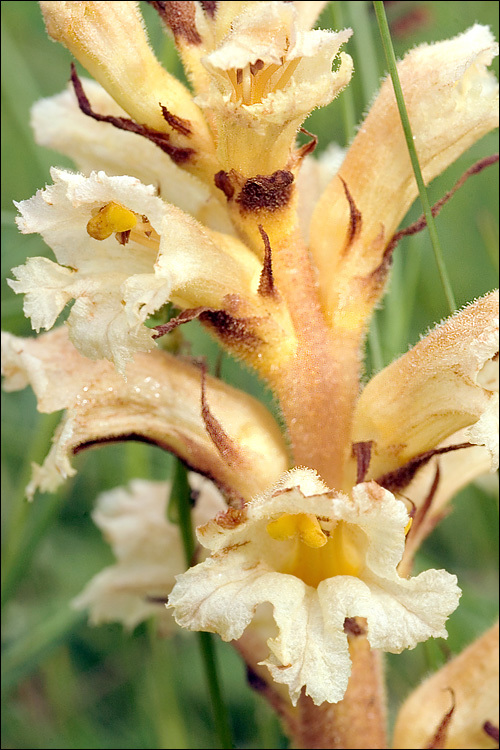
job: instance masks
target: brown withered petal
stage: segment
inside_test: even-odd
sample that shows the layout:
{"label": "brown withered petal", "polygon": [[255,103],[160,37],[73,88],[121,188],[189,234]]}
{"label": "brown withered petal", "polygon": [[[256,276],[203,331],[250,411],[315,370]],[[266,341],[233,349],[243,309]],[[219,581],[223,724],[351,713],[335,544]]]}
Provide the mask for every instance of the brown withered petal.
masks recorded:
{"label": "brown withered petal", "polygon": [[35,490],[51,491],[76,470],[70,464],[71,455],[88,446],[111,441],[140,440],[152,443],[177,454],[194,470],[211,478],[231,497],[247,499],[262,491],[279,476],[288,465],[287,451],[278,426],[262,404],[249,396],[207,375],[205,387],[205,404],[230,439],[233,449],[229,463],[208,433],[202,413],[202,376],[199,367],[158,350],[136,356],[126,369],[126,379],[116,373],[111,363],[103,360],[93,361],[81,356],[69,342],[65,328],[60,328],[34,339],[23,339],[2,333],[2,355],[5,390],[19,390],[30,383],[37,397],[39,410],[45,412],[67,410],[54,438],[54,444],[42,467],[36,467],[28,493],[32,495]]}

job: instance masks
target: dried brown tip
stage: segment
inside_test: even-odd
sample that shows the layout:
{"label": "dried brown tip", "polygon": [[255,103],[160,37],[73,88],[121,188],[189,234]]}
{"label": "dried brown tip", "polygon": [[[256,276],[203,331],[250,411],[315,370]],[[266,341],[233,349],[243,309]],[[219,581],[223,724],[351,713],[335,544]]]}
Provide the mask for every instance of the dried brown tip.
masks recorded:
{"label": "dried brown tip", "polygon": [[483,725],[483,731],[490,737],[498,744],[500,738],[499,727],[494,725],[491,721],[486,721]]}
{"label": "dried brown tip", "polygon": [[356,458],[357,464],[357,474],[356,483],[358,484],[364,481],[369,467],[373,445],[373,441],[356,442],[352,444],[352,455]]}
{"label": "dried brown tip", "polygon": [[214,183],[216,187],[222,191],[225,195],[229,202],[233,197],[235,192],[235,188],[230,177],[229,173],[223,170],[221,170],[214,175]]}
{"label": "dried brown tip", "polygon": [[[493,154],[480,160],[470,167],[459,179],[451,189],[438,201],[431,207],[431,213],[433,217],[437,217],[441,210],[470,177],[481,172],[489,166],[498,162],[499,158],[499,154]],[[425,215],[421,215],[416,221],[407,227],[399,231],[393,236],[386,249],[384,254],[391,253],[403,237],[413,235],[423,230],[427,225],[427,221]]]}
{"label": "dried brown tip", "polygon": [[258,175],[254,177],[247,179],[242,188],[237,200],[242,210],[246,212],[256,212],[263,210],[274,212],[286,206],[289,202],[292,194],[294,177],[291,172],[284,170],[279,170],[268,176]]}
{"label": "dried brown tip", "polygon": [[376,483],[388,490],[392,492],[398,492],[404,489],[414,477],[418,470],[424,466],[435,456],[444,454],[453,451],[471,447],[472,443],[460,443],[462,444],[453,445],[427,451],[412,458],[407,463],[395,470],[377,478]]}
{"label": "dried brown tip", "polygon": [[185,0],[181,2],[175,1],[166,1],[148,0],[148,3],[155,8],[163,21],[171,30],[174,35],[176,41],[183,41],[193,45],[198,45],[202,43],[202,39],[196,27],[195,20],[195,3],[190,1]]}
{"label": "dried brown tip", "polygon": [[351,193],[344,179],[338,175],[343,185],[345,194],[349,204],[350,216],[349,228],[344,248],[342,254],[345,254],[349,249],[352,244],[357,237],[362,227],[362,216],[356,205]]}
{"label": "dried brown tip", "polygon": [[200,4],[201,4],[206,15],[211,18],[215,18],[218,4],[217,0],[201,0]]}
{"label": "dried brown tip", "polygon": [[296,155],[299,159],[303,159],[306,156],[312,154],[315,150],[317,146],[318,142],[318,137],[303,128],[300,128],[300,132],[310,137],[311,140],[300,147],[296,153]]}
{"label": "dried brown tip", "polygon": [[252,331],[252,325],[258,323],[259,318],[236,318],[224,310],[208,310],[200,314],[200,320],[209,327],[213,328],[221,340],[228,346],[237,350],[242,348],[247,349],[253,349],[263,343],[262,339]]}
{"label": "dried brown tip", "polygon": [[152,329],[155,331],[152,338],[157,339],[171,332],[179,326],[200,317],[201,314],[208,311],[213,312],[212,308],[200,306],[201,307],[187,309],[183,311],[177,316],[169,320],[167,323],[156,326]]}
{"label": "dried brown tip", "polygon": [[227,435],[222,426],[212,413],[209,408],[206,396],[206,368],[204,364],[201,369],[201,410],[202,416],[207,432],[218,451],[229,466],[237,465],[242,463],[242,457],[240,451],[232,439]]}
{"label": "dried brown tip", "polygon": [[438,488],[440,480],[440,469],[438,464],[431,486],[424,501],[417,511],[413,502],[412,501],[413,509],[409,516],[413,518],[412,525],[407,535],[407,539],[414,535],[424,520],[429,511]]}
{"label": "dried brown tip", "polygon": [[159,103],[160,109],[161,107],[163,117],[165,120],[171,127],[182,135],[189,136],[192,132],[191,124],[189,120],[179,117],[173,114],[164,106]]}
{"label": "dried brown tip", "polygon": [[265,297],[271,297],[276,298],[278,295],[274,282],[272,267],[272,253],[269,238],[267,234],[264,230],[261,224],[259,224],[258,228],[264,243],[264,262],[260,277],[258,289],[258,295]]}
{"label": "dried brown tip", "polygon": [[425,750],[441,750],[446,747],[446,743],[449,725],[456,707],[455,695],[453,689],[448,688],[452,698],[452,706],[449,711],[445,714],[438,727],[435,733],[426,746]]}

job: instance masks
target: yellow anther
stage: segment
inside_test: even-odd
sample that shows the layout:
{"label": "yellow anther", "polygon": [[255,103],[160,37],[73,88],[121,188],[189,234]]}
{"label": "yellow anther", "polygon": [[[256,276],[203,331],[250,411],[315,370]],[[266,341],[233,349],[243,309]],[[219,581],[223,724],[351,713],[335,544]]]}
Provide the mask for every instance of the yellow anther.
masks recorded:
{"label": "yellow anther", "polygon": [[284,514],[278,519],[269,523],[266,528],[270,536],[274,539],[281,541],[290,539],[295,536],[299,536],[300,540],[312,548],[318,548],[323,546],[327,543],[327,538],[321,528],[317,517],[313,514],[298,513],[300,514]]}
{"label": "yellow anther", "polygon": [[114,233],[128,231],[134,228],[137,223],[137,217],[133,212],[116,202],[112,201],[101,208],[97,214],[90,219],[87,225],[87,231],[90,236],[97,240],[103,240],[109,237]]}
{"label": "yellow anther", "polygon": [[406,525],[404,531],[405,536],[407,535],[411,527],[413,522],[413,518],[411,517],[410,517],[407,524]]}

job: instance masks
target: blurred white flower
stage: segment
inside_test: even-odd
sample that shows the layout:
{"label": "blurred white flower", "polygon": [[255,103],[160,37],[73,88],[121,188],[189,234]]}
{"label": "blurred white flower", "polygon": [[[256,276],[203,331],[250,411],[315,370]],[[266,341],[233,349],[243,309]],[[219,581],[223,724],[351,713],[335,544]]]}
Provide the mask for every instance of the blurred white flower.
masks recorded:
{"label": "blurred white flower", "polygon": [[[112,549],[117,561],[96,575],[73,602],[75,608],[88,610],[90,623],[96,625],[106,622],[120,622],[129,629],[152,616],[157,618],[160,631],[165,634],[171,630],[173,625],[171,616],[164,605],[175,582],[175,576],[187,568],[179,526],[166,520],[171,488],[169,482],[156,482],[137,479],[131,481],[127,487],[120,487],[99,495],[92,517]],[[223,499],[212,484],[198,475],[191,473],[188,478],[196,497],[192,514],[193,524],[203,523],[226,507]]]}

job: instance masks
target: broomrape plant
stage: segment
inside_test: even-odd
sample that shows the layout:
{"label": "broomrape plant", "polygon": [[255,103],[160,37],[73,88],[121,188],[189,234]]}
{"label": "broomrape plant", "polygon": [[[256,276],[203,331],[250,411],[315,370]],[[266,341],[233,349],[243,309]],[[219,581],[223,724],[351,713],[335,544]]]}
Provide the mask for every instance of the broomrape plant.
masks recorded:
{"label": "broomrape plant", "polygon": [[[404,355],[365,380],[361,356],[371,317],[386,290],[396,243],[433,220],[430,214],[405,230],[397,230],[419,190],[394,90],[399,78],[423,185],[429,183],[498,123],[498,85],[488,68],[498,49],[488,27],[476,24],[453,39],[414,48],[397,64],[397,80],[387,76],[349,148],[332,165],[332,151],[315,158],[315,135],[299,146],[296,139],[307,115],[342,95],[353,75],[353,60],[343,49],[353,32],[312,29],[326,2],[150,2],[176,44],[191,90],[164,69],[150,49],[136,2],[40,2],[48,34],[67,48],[95,80],[81,78],[73,65],[68,90],[34,105],[32,119],[37,142],[71,157],[78,171],[52,168],[52,183],[17,205],[20,232],[41,235],[54,257],[33,257],[12,270],[11,289],[24,296],[24,311],[39,336],[31,339],[2,333],[4,388],[11,392],[31,385],[42,413],[64,412],[45,461],[34,467],[26,493],[53,492],[76,472],[71,457],[84,448],[109,441],[143,440],[175,454],[190,471],[188,479],[196,500],[192,522],[167,518],[169,484],[139,480],[100,495],[93,518],[111,545],[117,561],[94,577],[72,604],[88,612],[91,623],[119,621],[130,628],[153,616],[165,638],[180,628],[219,634],[241,653],[252,682],[279,715],[295,747],[387,747],[382,652],[398,653],[430,638],[447,638],[446,621],[459,604],[460,591],[455,574],[432,568],[411,576],[414,554],[444,514],[455,493],[473,479],[498,467],[498,294],[492,291],[440,323]],[[395,725],[394,747],[491,747],[498,719],[489,685],[495,681],[490,654],[498,632],[493,628],[419,687],[401,709]],[[228,353],[256,372],[274,394],[279,420],[257,399],[212,375],[178,343],[179,327],[197,319]],[[192,523],[196,526],[197,547],[188,541]]]}

